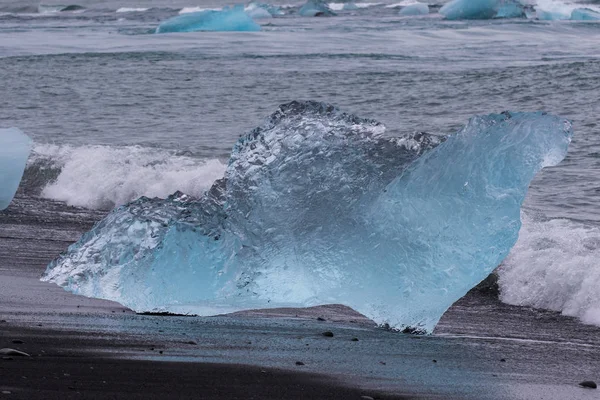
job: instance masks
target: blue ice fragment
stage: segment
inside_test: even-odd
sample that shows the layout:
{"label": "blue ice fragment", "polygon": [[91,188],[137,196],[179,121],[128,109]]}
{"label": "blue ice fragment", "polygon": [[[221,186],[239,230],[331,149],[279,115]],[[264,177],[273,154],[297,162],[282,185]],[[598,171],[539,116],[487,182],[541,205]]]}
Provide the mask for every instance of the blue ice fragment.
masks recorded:
{"label": "blue ice fragment", "polygon": [[452,0],[441,8],[439,12],[447,19],[452,20],[471,19],[513,18],[525,16],[525,7],[519,2],[515,0]]}
{"label": "blue ice fragment", "polygon": [[526,17],[526,13],[524,8],[521,4],[515,3],[506,3],[501,5],[498,9],[494,18],[522,18]]}
{"label": "blue ice fragment", "polygon": [[260,25],[254,22],[252,18],[245,13],[243,6],[236,6],[232,8],[226,8],[220,11],[209,10],[185,14],[174,17],[163,22],[156,28],[156,33],[181,32],[208,31],[260,31]]}
{"label": "blue ice fragment", "polygon": [[321,0],[309,0],[300,8],[299,13],[302,16],[308,17],[327,16],[335,16],[336,14],[329,8],[328,4]]}
{"label": "blue ice fragment", "polygon": [[572,20],[587,21],[596,21],[600,20],[600,13],[590,9],[584,8],[573,9],[570,19]]}
{"label": "blue ice fragment", "polygon": [[506,113],[472,118],[462,130],[446,139],[424,134],[386,138],[382,124],[343,113],[330,105],[313,102],[294,102],[282,106],[260,127],[243,136],[234,147],[224,179],[216,183],[203,198],[194,200],[179,194],[166,200],[142,198],[115,210],[50,265],[42,279],[56,283],[75,293],[117,301],[137,311],[165,310],[208,315],[243,309],[342,303],[379,322],[398,328],[413,327],[430,332],[446,309],[497,267],[516,241],[520,227],[520,208],[532,178],[542,168],[562,161],[571,138],[570,122],[544,113]]}
{"label": "blue ice fragment", "polygon": [[254,19],[261,19],[270,18],[274,16],[279,16],[284,14],[278,6],[267,4],[255,2],[251,2],[246,6],[245,11],[248,15]]}
{"label": "blue ice fragment", "polygon": [[348,2],[350,3],[345,3],[343,7],[343,10],[348,11],[353,11],[358,9],[358,6],[353,2]]}
{"label": "blue ice fragment", "polygon": [[429,8],[427,4],[421,3],[415,3],[417,4],[412,4],[404,7],[400,10],[399,15],[404,16],[410,16],[425,15],[429,14]]}
{"label": "blue ice fragment", "polygon": [[0,210],[7,208],[15,194],[21,181],[29,154],[31,150],[32,142],[30,138],[17,128],[10,128],[8,129],[0,129]]}

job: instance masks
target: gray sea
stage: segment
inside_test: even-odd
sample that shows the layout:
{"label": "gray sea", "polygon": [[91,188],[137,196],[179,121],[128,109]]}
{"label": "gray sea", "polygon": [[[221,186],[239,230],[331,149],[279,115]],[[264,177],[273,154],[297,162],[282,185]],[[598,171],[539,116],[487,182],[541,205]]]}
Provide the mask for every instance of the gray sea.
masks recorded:
{"label": "gray sea", "polygon": [[[188,11],[219,9],[232,3],[213,0],[80,0],[75,4],[59,5],[26,1],[0,0],[0,127],[18,127],[35,140],[19,196],[57,200],[76,207],[106,210],[144,195],[164,197],[178,190],[198,196],[223,174],[231,148],[239,136],[258,125],[281,104],[294,100],[316,100],[331,103],[345,111],[382,122],[392,136],[414,131],[445,135],[457,131],[471,116],[506,111],[546,111],[572,120],[575,133],[567,158],[558,166],[546,169],[534,180],[522,212],[523,227],[519,241],[499,271],[502,301],[557,311],[600,326],[600,268],[596,262],[600,254],[600,186],[597,182],[600,175],[600,21],[546,21],[535,18],[447,21],[437,13],[443,2],[430,2],[430,15],[404,18],[397,12],[410,1],[396,4],[391,0],[356,3],[356,9],[344,11],[342,3],[329,4],[339,15],[326,18],[300,17],[297,12],[302,3],[295,0],[279,4],[284,15],[259,21],[261,32],[207,32],[154,34],[159,22]],[[540,0],[530,6],[566,10],[578,8],[600,9],[598,2],[564,2]]]}

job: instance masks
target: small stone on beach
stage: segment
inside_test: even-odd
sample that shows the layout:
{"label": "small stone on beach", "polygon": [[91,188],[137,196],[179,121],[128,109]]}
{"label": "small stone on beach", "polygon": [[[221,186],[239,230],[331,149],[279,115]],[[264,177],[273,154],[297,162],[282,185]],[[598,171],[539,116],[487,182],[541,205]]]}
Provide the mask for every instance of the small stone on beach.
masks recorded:
{"label": "small stone on beach", "polygon": [[501,360],[500,358],[500,362],[506,362],[506,359],[502,358]]}
{"label": "small stone on beach", "polygon": [[359,339],[355,337],[351,339],[351,341],[355,341],[355,342],[359,341]]}
{"label": "small stone on beach", "polygon": [[302,366],[306,365],[304,363],[300,361],[296,361],[296,362],[295,364],[299,366]]}
{"label": "small stone on beach", "polygon": [[320,321],[326,321],[326,319],[322,317],[318,317],[317,320]]}
{"label": "small stone on beach", "polygon": [[597,389],[597,384],[593,381],[584,381],[580,383],[579,382],[579,386],[586,388],[595,389]]}
{"label": "small stone on beach", "polygon": [[25,343],[21,340],[15,339],[17,340],[13,340],[12,343],[15,344],[23,344]]}
{"label": "small stone on beach", "polygon": [[334,336],[333,332],[329,331],[326,331],[322,333],[323,336],[328,337],[332,337]]}

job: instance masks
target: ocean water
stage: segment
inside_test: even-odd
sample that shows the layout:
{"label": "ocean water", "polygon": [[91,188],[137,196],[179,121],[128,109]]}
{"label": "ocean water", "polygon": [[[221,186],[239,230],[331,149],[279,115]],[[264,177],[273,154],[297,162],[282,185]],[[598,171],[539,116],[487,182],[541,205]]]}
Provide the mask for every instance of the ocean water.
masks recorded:
{"label": "ocean water", "polygon": [[[599,196],[600,143],[598,120],[600,105],[600,23],[527,19],[446,21],[436,12],[444,2],[429,2],[431,14],[421,17],[402,17],[397,14],[402,4],[388,0],[376,3],[358,2],[356,9],[346,11],[338,3],[330,5],[339,15],[327,18],[309,18],[296,15],[303,2],[289,1],[280,4],[285,15],[259,21],[261,32],[209,32],[153,34],[160,22],[184,12],[220,8],[233,3],[195,0],[107,1],[80,0],[68,8],[49,3],[0,0],[0,127],[18,127],[35,140],[22,188],[23,192],[86,208],[109,209],[143,195],[165,197],[177,190],[198,196],[222,175],[231,149],[238,136],[260,124],[279,104],[295,100],[315,100],[333,103],[345,111],[383,122],[389,136],[418,131],[444,135],[456,131],[473,115],[506,111],[547,111],[572,120],[575,135],[566,159],[558,166],[546,169],[533,182],[522,212],[524,227],[519,241],[499,271],[503,301],[556,310],[600,325],[600,269],[595,262],[600,254],[600,209],[596,206]],[[528,2],[541,9],[569,11],[581,7],[600,10],[597,2],[564,2],[541,0]]]}

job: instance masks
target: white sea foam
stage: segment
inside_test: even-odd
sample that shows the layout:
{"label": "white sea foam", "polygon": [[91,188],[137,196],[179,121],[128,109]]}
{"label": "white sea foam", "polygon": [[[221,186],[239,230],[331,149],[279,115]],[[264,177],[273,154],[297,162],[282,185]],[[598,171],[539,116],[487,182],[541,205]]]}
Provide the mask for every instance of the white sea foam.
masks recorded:
{"label": "white sea foam", "polygon": [[587,225],[563,219],[558,219],[547,221],[537,221],[523,213],[523,222],[518,241],[499,270],[501,298],[505,303],[528,306],[559,311],[566,315],[580,318],[583,322],[600,326],[600,254],[600,227]]}
{"label": "white sea foam", "polygon": [[179,12],[179,14],[183,14],[190,13],[205,11],[219,11],[223,9],[221,8],[211,8],[193,7],[183,7]]}
{"label": "white sea foam", "polygon": [[[349,3],[329,3],[328,5],[330,9],[334,11],[338,11],[343,10],[345,5]],[[383,4],[381,3],[355,3],[353,4],[357,7],[355,8],[366,8],[379,5]]]}
{"label": "white sea foam", "polygon": [[390,4],[385,6],[385,8],[396,8],[403,7],[414,4],[419,3],[418,1],[414,0],[405,0],[398,3]]}
{"label": "white sea foam", "polygon": [[41,195],[47,198],[63,201],[70,205],[92,208],[107,208],[125,203],[143,196],[164,198],[178,190],[191,195],[199,196],[224,174],[225,165],[216,159],[201,159],[176,154],[172,151],[136,146],[121,147],[99,146],[85,146],[81,147],[49,145],[35,145],[29,164],[42,163],[60,169],[58,177],[43,188]]}
{"label": "white sea foam", "polygon": [[149,10],[149,8],[136,8],[122,7],[115,11],[118,13],[139,12],[143,12]]}

